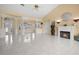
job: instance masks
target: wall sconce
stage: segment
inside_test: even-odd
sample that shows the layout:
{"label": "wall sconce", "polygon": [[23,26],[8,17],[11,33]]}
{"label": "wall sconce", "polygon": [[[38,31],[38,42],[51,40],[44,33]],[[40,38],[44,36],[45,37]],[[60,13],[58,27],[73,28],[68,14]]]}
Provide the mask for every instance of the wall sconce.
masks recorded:
{"label": "wall sconce", "polygon": [[56,23],[59,24],[60,24],[61,20],[57,20]]}
{"label": "wall sconce", "polygon": [[41,25],[43,25],[43,22],[41,22]]}
{"label": "wall sconce", "polygon": [[58,25],[60,22],[57,22]]}
{"label": "wall sconce", "polygon": [[72,21],[77,22],[79,21],[79,19],[75,19]]}
{"label": "wall sconce", "polygon": [[79,19],[74,19],[73,21],[76,23],[74,24],[77,28],[77,23],[79,20]]}

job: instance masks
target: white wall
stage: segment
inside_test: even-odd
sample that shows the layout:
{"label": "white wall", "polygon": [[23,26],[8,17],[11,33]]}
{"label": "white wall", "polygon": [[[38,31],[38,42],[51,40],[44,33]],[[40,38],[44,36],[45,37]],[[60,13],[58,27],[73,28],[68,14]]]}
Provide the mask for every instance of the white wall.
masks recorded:
{"label": "white wall", "polygon": [[44,26],[44,33],[47,34],[51,34],[51,22],[49,21],[45,23]]}

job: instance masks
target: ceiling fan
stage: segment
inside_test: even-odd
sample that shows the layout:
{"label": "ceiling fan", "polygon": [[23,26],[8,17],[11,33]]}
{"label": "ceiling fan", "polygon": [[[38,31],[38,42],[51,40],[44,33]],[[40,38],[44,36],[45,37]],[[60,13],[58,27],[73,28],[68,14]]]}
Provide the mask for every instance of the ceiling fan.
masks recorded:
{"label": "ceiling fan", "polygon": [[19,4],[24,7],[26,5],[23,4]]}

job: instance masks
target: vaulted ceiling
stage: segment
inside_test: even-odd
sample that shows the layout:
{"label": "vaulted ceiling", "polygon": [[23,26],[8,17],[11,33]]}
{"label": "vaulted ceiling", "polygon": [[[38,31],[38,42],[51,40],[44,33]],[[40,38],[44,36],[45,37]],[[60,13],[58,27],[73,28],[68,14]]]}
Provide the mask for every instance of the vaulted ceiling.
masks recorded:
{"label": "vaulted ceiling", "polygon": [[22,4],[24,5],[20,4],[0,4],[0,12],[3,13],[4,13],[16,16],[21,16],[30,17],[41,18],[45,16],[49,13],[55,8],[59,5],[57,4],[38,4],[37,8],[35,8],[35,4]]}
{"label": "vaulted ceiling", "polygon": [[66,13],[68,13],[72,14],[71,18],[74,19],[74,18],[78,18],[79,20],[79,4],[62,4],[60,5],[49,13],[48,15],[43,18],[43,21],[46,21],[47,18],[48,22],[50,20],[54,21],[55,20],[61,20],[62,19],[63,21],[62,15]]}

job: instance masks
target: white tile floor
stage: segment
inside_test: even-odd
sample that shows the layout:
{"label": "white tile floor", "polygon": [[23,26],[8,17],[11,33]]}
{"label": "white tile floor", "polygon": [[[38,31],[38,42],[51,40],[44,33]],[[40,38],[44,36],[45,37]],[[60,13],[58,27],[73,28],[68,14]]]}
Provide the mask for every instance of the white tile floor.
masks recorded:
{"label": "white tile floor", "polygon": [[[24,43],[15,43],[11,45],[4,45],[6,44],[1,41],[0,42],[0,53],[1,55],[6,54],[11,55],[9,54],[13,55],[11,54],[15,55],[13,54],[19,54],[32,55],[46,55],[47,54],[48,55],[53,54],[51,55],[56,54],[79,54],[79,42],[75,41],[71,42],[70,40],[61,39],[57,39],[57,37],[44,34],[37,34],[36,37],[36,39],[31,41],[32,42]],[[1,38],[0,40],[2,40]]]}

